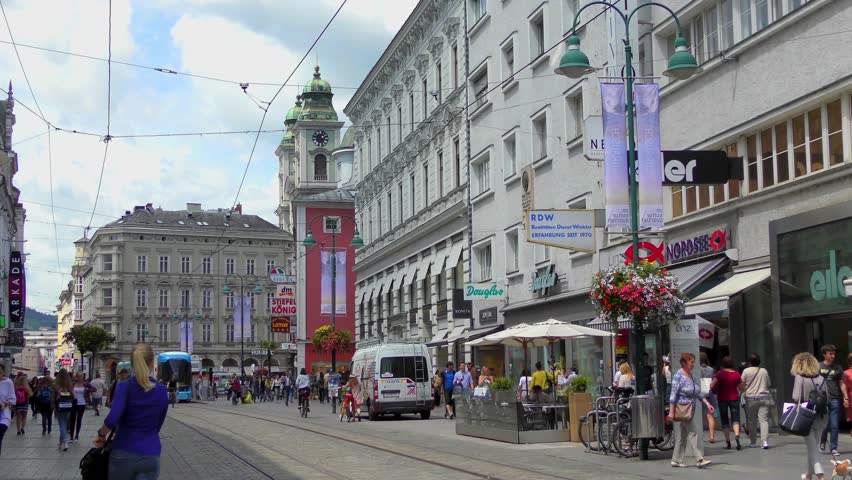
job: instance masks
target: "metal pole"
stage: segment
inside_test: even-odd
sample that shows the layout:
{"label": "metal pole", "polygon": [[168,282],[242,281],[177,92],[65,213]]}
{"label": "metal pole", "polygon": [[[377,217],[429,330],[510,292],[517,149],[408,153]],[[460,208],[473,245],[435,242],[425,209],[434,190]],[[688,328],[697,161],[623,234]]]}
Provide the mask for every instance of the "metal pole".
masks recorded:
{"label": "metal pole", "polygon": [[[337,224],[331,234],[332,239],[331,260],[331,307],[331,331],[333,336],[336,329],[336,245],[336,230],[339,224]],[[336,350],[334,347],[331,351],[332,372],[336,374]],[[336,413],[336,399],[331,398],[332,410],[332,414]],[[342,218],[337,221],[342,223]]]}
{"label": "metal pole", "polygon": [[270,342],[267,347],[268,347],[268,376],[272,377],[271,376],[271,349],[272,335],[273,335],[272,331],[272,327],[271,318],[269,320],[269,342]]}
{"label": "metal pole", "polygon": [[242,380],[245,378],[244,359],[244,304],[243,306],[244,298],[244,289],[243,278],[239,276],[240,280],[240,322],[241,332],[240,330],[241,347],[240,364]]}
{"label": "metal pole", "polygon": [[465,125],[466,133],[465,138],[466,160],[465,164],[467,179],[467,186],[466,190],[467,198],[467,211],[468,229],[467,233],[469,260],[469,266],[467,278],[468,282],[472,282],[472,262],[473,254],[472,250],[473,238],[473,209],[471,199],[470,168],[471,154],[471,130],[469,89],[470,79],[469,37],[468,30],[468,14],[467,1],[463,6],[464,14],[463,18],[464,38],[464,57],[465,79],[464,94],[465,108]]}

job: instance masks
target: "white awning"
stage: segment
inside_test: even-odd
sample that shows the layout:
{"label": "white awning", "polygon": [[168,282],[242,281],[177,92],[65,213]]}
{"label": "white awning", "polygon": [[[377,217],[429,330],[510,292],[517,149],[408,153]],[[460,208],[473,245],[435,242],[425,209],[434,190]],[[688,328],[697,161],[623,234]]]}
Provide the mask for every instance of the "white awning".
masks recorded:
{"label": "white awning", "polygon": [[[607,320],[605,320],[601,317],[596,317],[590,322],[585,326],[593,328],[604,331],[612,331],[612,324]],[[629,318],[619,318],[617,326],[618,330],[630,329],[632,328],[631,321]]]}
{"label": "white awning", "polygon": [[448,330],[444,329],[438,331],[435,335],[427,344],[428,347],[435,347],[440,346],[446,344],[446,338]]}
{"label": "white awning", "polygon": [[431,264],[429,276],[436,276],[442,273],[445,260],[446,259],[448,250],[445,249],[439,252],[434,256],[432,266]]}
{"label": "white awning", "polygon": [[404,269],[401,271],[403,272],[400,278],[400,280],[405,287],[413,283],[415,276],[417,270],[420,262],[415,262],[410,264]]}
{"label": "white awning", "polygon": [[458,340],[460,340],[466,337],[467,333],[465,332],[466,328],[465,326],[456,326],[447,337],[447,344],[452,343]]}
{"label": "white awning", "polygon": [[386,286],[389,291],[399,288],[398,281],[402,270],[398,270],[386,275],[387,280],[386,281]]}
{"label": "white awning", "polygon": [[728,261],[727,257],[723,256],[719,256],[705,261],[678,266],[669,267],[667,271],[678,280],[679,287],[682,292],[687,293],[698,284],[723,267]]}
{"label": "white awning", "polygon": [[360,305],[364,300],[365,295],[366,297],[367,292],[367,288],[365,287],[360,289],[360,293],[358,296],[357,304]]}
{"label": "white awning", "polygon": [[686,314],[692,315],[702,313],[724,311],[728,309],[729,299],[733,296],[741,293],[768,279],[771,275],[770,268],[764,268],[735,274],[731,277],[715,287],[693,299],[686,304]]}
{"label": "white awning", "polygon": [[420,262],[416,277],[416,281],[419,282],[427,278],[427,275],[432,263],[434,256],[430,256],[428,257],[424,257]]}
{"label": "white awning", "polygon": [[446,259],[446,269],[448,270],[456,267],[462,255],[465,245],[462,243],[455,243],[450,249]]}
{"label": "white awning", "polygon": [[366,299],[368,303],[371,302],[375,292],[375,284],[373,284],[367,287],[368,291],[367,297]]}

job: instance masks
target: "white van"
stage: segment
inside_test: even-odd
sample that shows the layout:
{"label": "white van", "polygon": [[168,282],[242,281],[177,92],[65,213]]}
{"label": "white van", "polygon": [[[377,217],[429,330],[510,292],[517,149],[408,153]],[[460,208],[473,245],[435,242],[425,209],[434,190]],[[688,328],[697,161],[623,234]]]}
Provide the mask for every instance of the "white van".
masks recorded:
{"label": "white van", "polygon": [[426,344],[404,343],[379,343],[372,345],[359,347],[354,354],[350,371],[359,380],[365,397],[362,401],[372,421],[382,414],[393,414],[398,418],[404,413],[418,413],[422,419],[429,419],[432,407],[431,368],[430,355]]}

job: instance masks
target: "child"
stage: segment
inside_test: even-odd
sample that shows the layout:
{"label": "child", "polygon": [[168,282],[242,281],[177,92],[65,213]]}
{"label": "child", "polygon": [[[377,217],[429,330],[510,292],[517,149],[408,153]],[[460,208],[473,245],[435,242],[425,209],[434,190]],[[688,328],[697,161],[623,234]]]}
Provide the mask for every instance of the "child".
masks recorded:
{"label": "child", "polygon": [[353,415],[359,422],[361,421],[360,414],[360,404],[358,400],[361,395],[361,387],[356,377],[350,377],[349,381],[347,385],[342,408],[341,413],[341,422],[351,402]]}

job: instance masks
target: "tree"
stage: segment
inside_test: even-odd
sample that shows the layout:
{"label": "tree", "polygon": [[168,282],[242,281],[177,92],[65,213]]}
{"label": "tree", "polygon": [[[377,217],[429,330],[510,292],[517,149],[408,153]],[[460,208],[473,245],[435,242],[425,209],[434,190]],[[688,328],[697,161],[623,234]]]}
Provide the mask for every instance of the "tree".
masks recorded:
{"label": "tree", "polygon": [[267,363],[268,371],[271,372],[272,365],[271,363],[272,351],[275,350],[278,345],[275,341],[269,340],[264,340],[260,342],[261,349],[267,349],[267,354],[268,358]]}
{"label": "tree", "polygon": [[[93,361],[96,354],[104,349],[111,343],[115,341],[115,336],[98,326],[94,325],[85,324],[73,327],[64,335],[63,339],[65,343],[73,344],[76,348],[81,353],[81,357],[90,351]],[[89,361],[89,376],[91,379],[92,373],[92,361]]]}

